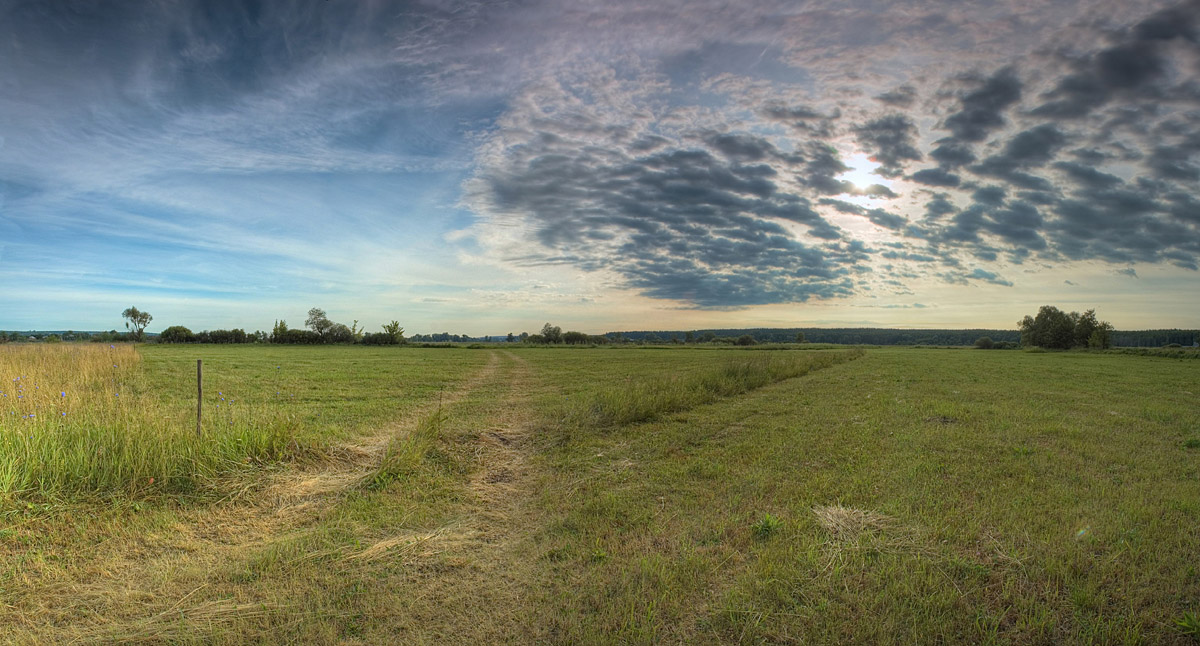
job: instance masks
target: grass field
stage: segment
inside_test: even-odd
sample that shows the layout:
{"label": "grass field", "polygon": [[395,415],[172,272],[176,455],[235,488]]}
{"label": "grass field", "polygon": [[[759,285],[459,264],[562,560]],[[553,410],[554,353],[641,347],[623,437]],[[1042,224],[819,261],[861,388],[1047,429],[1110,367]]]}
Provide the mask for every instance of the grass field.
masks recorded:
{"label": "grass field", "polygon": [[[0,642],[29,643],[653,643],[1195,643],[1200,591],[1200,362],[1109,354],[910,349],[744,351],[737,349],[484,349],[193,347],[98,348],[91,357],[65,346],[0,347],[0,379],[21,404],[0,397],[0,464],[8,475],[0,504]],[[194,438],[195,358],[204,358],[208,420],[202,441]],[[123,445],[130,466],[108,467],[93,456]]]}

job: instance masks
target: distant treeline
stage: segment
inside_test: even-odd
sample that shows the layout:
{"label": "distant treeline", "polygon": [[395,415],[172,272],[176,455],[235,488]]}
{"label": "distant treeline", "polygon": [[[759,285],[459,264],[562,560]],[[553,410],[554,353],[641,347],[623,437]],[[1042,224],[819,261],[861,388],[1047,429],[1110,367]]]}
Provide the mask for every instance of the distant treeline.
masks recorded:
{"label": "distant treeline", "polygon": [[[589,335],[568,331],[557,338],[536,334],[473,337],[465,334],[438,333],[403,336],[402,329],[391,328],[396,332],[366,333],[350,328],[348,334],[338,326],[325,331],[323,335],[312,330],[288,329],[284,323],[270,333],[261,331],[247,332],[242,329],[202,331],[194,333],[181,326],[173,326],[156,335],[147,333],[147,341],[194,343],[335,343],[398,344],[408,342],[441,343],[506,342],[582,344],[629,344],[662,345],[707,343],[714,344],[746,344],[747,336],[755,343],[795,343],[800,333],[805,342],[854,345],[902,345],[971,346],[984,336],[995,342],[1020,343],[1019,330],[972,329],[960,330],[930,330],[874,328],[753,328],[611,332],[601,335]],[[1112,331],[1112,345],[1117,347],[1156,348],[1173,345],[1189,347],[1200,341],[1200,331],[1175,329]],[[0,331],[0,342],[29,342],[87,341],[108,343],[134,340],[129,334],[114,330],[105,332],[68,331]]]}
{"label": "distant treeline", "polygon": [[1200,341],[1200,331],[1194,330],[1166,329],[1158,330],[1124,331],[1116,331],[1112,332],[1113,345],[1119,347],[1162,347],[1177,344],[1185,347],[1193,345]]}
{"label": "distant treeline", "polygon": [[710,342],[717,339],[736,339],[748,334],[757,343],[785,343],[796,342],[798,334],[802,334],[805,342],[856,345],[912,345],[971,346],[980,338],[986,336],[997,342],[1020,342],[1019,330],[968,329],[964,330],[924,330],[873,328],[745,328],[741,329],[711,329],[687,331],[643,331],[611,332],[604,335],[614,339],[622,338],[633,342],[666,343]]}

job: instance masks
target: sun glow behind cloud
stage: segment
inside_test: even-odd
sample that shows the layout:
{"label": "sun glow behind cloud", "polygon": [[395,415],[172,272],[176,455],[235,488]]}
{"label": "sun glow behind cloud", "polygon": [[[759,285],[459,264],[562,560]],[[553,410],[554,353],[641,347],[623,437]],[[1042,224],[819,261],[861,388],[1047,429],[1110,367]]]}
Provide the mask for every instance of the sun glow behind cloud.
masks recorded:
{"label": "sun glow behind cloud", "polygon": [[880,207],[883,203],[881,198],[888,194],[874,187],[882,186],[887,189],[887,193],[895,193],[895,181],[876,173],[881,165],[865,153],[855,152],[841,158],[842,162],[850,169],[834,178],[838,180],[848,182],[856,189],[856,193],[843,193],[837,197],[847,202],[868,208]]}

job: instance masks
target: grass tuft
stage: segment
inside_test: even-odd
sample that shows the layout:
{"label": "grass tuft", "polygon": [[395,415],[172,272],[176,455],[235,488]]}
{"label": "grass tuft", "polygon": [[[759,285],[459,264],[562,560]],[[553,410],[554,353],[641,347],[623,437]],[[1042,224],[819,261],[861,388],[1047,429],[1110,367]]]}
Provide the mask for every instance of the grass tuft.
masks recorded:
{"label": "grass tuft", "polygon": [[1200,617],[1194,613],[1190,612],[1184,612],[1181,617],[1174,621],[1181,633],[1193,637],[1196,641],[1200,641]]}
{"label": "grass tuft", "polygon": [[766,353],[733,359],[715,367],[701,369],[681,375],[627,380],[624,384],[603,390],[567,409],[565,419],[567,426],[610,428],[651,420],[665,414],[685,410],[726,397],[744,393],[767,385],[861,357],[864,351],[856,349],[842,352],[815,352],[799,354]]}
{"label": "grass tuft", "polygon": [[751,526],[752,531],[756,539],[761,540],[767,540],[782,528],[783,523],[778,517],[769,513],[765,513],[762,517]]}
{"label": "grass tuft", "polygon": [[396,436],[390,442],[379,465],[364,481],[365,489],[372,491],[380,491],[386,489],[393,483],[404,479],[415,471],[435,447],[446,419],[446,413],[440,408],[434,413],[423,419],[411,433]]}

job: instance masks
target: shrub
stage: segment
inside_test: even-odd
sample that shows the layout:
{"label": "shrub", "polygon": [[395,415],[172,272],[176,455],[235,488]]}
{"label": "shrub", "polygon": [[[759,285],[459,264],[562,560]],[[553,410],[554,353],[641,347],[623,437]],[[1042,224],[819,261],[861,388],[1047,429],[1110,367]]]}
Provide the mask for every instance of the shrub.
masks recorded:
{"label": "shrub", "polygon": [[587,334],[576,331],[570,331],[563,333],[561,338],[563,343],[571,345],[581,345],[589,343],[589,338]]}
{"label": "shrub", "polygon": [[210,331],[201,331],[195,335],[195,342],[202,343],[228,344],[235,343],[247,343],[253,339],[242,329],[237,329],[227,330],[219,329]]}
{"label": "shrub", "polygon": [[333,323],[326,331],[324,335],[322,335],[324,343],[333,344],[347,344],[354,343],[355,339],[354,332],[348,327],[340,323]]}
{"label": "shrub", "polygon": [[979,349],[992,349],[995,347],[995,343],[993,341],[990,337],[984,336],[977,339],[975,343],[975,347]]}
{"label": "shrub", "polygon": [[159,337],[160,343],[191,343],[196,341],[195,335],[185,326],[171,326],[163,330]]}
{"label": "shrub", "polygon": [[397,345],[400,343],[395,336],[387,332],[379,333],[365,333],[360,342],[365,345]]}
{"label": "shrub", "polygon": [[317,344],[321,342],[319,335],[309,330],[299,329],[284,329],[281,334],[272,336],[272,342],[276,343],[291,344]]}
{"label": "shrub", "polygon": [[754,337],[748,334],[744,334],[736,339],[735,344],[741,346],[748,346],[755,345],[755,341]]}

